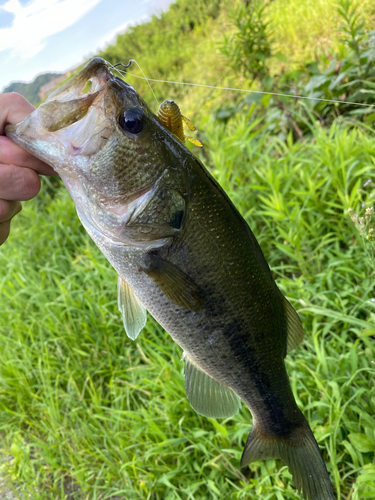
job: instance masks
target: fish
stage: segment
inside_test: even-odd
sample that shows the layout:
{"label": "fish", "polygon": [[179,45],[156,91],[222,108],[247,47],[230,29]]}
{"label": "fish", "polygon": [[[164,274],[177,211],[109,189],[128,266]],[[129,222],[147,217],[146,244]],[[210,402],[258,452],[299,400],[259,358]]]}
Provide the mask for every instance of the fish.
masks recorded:
{"label": "fish", "polygon": [[[58,172],[75,203],[78,216],[86,230],[118,274],[118,303],[127,336],[135,340],[146,323],[147,310],[183,350],[185,387],[190,405],[201,415],[214,418],[226,418],[237,414],[243,401],[251,412],[253,424],[243,451],[240,466],[245,469],[252,462],[269,458],[280,459],[287,464],[296,488],[309,500],[333,500],[335,496],[321,452],[306,419],[297,405],[292,392],[284,361],[287,353],[299,345],[305,335],[297,313],[278,288],[255,236],[227,195],[201,162],[184,144],[151,110],[132,86],[112,73],[109,64],[101,58],[93,58],[83,69],[49,96],[43,104],[20,123],[6,126],[6,135],[23,148],[52,166]],[[84,92],[88,81],[92,84],[89,92]]]}

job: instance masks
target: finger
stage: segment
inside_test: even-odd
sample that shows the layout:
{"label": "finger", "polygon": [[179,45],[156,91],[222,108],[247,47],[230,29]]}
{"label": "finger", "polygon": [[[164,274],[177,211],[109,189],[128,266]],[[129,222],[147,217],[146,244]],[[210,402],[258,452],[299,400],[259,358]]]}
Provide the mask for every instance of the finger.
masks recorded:
{"label": "finger", "polygon": [[0,223],[2,223],[8,221],[22,210],[22,206],[20,202],[18,201],[12,201],[4,200],[0,199]]}
{"label": "finger", "polygon": [[38,175],[34,170],[13,165],[8,165],[0,164],[0,198],[6,200],[17,200],[21,201],[28,200],[36,196],[40,189],[40,179]]}
{"label": "finger", "polygon": [[7,222],[0,223],[0,245],[2,245],[8,237],[9,236],[10,228],[10,221],[5,221]]}
{"label": "finger", "polygon": [[33,105],[27,101],[24,97],[17,93],[12,92],[10,93],[0,94],[0,135],[4,135],[4,129],[6,124],[10,123],[15,124],[20,122],[27,116],[35,109]]}
{"label": "finger", "polygon": [[57,175],[55,171],[48,165],[42,161],[38,159],[18,146],[14,143],[8,138],[4,136],[0,136],[0,163],[7,164],[11,164],[32,169],[40,174],[47,175]]}

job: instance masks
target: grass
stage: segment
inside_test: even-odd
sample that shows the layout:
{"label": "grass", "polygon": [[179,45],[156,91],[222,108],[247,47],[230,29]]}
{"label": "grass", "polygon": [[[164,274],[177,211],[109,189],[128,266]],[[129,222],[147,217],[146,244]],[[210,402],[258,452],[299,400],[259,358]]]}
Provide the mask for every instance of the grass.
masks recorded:
{"label": "grass", "polygon": [[[300,500],[286,468],[272,460],[252,464],[248,478],[239,473],[239,459],[252,422],[246,407],[234,418],[225,420],[206,419],[192,411],[185,396],[181,350],[151,317],[135,343],[126,337],[117,307],[116,274],[82,228],[68,193],[45,180],[41,194],[28,203],[12,223],[11,239],[0,249],[0,415],[1,451],[12,459],[0,465],[19,499],[156,500],[256,499],[267,500]],[[156,86],[158,98],[176,98],[185,114],[195,120],[205,146],[199,153],[246,219],[260,243],[280,288],[299,312],[306,332],[304,343],[287,357],[286,363],[297,402],[308,419],[321,448],[339,500],[361,500],[375,497],[375,387],[375,333],[374,244],[361,236],[348,214],[349,207],[361,217],[372,198],[364,183],[374,176],[375,148],[372,130],[336,121],[328,130],[309,122],[310,138],[296,143],[290,134],[285,142],[271,135],[270,128],[262,129],[253,108],[243,111],[224,124],[213,121],[211,112],[233,100],[233,96],[214,91]],[[177,80],[200,81],[203,72],[206,83],[239,87],[247,84],[241,76],[230,71],[218,48],[223,33],[231,29],[225,5],[213,0],[209,7],[221,5],[216,17],[209,16],[189,30],[190,10],[159,21],[164,24],[153,39],[150,35],[156,24],[145,25],[139,49],[130,52],[127,35],[102,56],[114,62],[136,58],[148,76]],[[322,54],[337,48],[334,2],[307,2],[275,0],[268,11],[276,34],[276,49],[286,54],[291,67],[311,57],[316,40],[322,40]],[[360,5],[370,28],[374,13],[371,1],[366,0]],[[135,87],[151,103],[149,92],[141,81]],[[176,34],[181,45],[170,43]]]}
{"label": "grass", "polygon": [[[267,11],[273,32],[274,50],[287,56],[287,67],[302,64],[306,62],[327,57],[331,58],[332,54],[340,52],[340,40],[342,36],[341,29],[342,20],[337,13],[337,0],[282,0],[274,0]],[[373,28],[375,20],[375,10],[373,0],[364,0],[360,2],[353,1],[352,4],[358,5],[358,13],[365,22],[364,30],[369,31]]]}
{"label": "grass", "polygon": [[[45,185],[40,196],[26,205],[24,210],[14,221],[10,240],[1,248],[0,373],[0,431],[3,435],[2,452],[14,456],[3,468],[14,483],[18,498],[53,499],[246,499],[278,500],[299,498],[287,469],[272,461],[253,463],[248,479],[239,472],[239,459],[252,422],[245,406],[237,417],[223,421],[205,418],[192,411],[185,396],[181,350],[151,317],[135,343],[126,337],[116,303],[116,275],[79,224],[68,192]],[[374,271],[365,255],[361,239],[346,211],[350,207],[359,212],[364,195],[360,188],[373,173],[375,153],[371,134],[335,123],[328,131],[312,124],[315,139],[303,143],[283,142],[267,133],[258,132],[250,114],[236,118],[225,127],[207,119],[204,128],[206,162],[251,225],[260,242],[281,289],[299,311],[307,334],[302,345],[286,359],[295,395],[321,447],[339,499],[361,500],[375,496],[375,445],[374,334],[375,311],[373,283]]]}

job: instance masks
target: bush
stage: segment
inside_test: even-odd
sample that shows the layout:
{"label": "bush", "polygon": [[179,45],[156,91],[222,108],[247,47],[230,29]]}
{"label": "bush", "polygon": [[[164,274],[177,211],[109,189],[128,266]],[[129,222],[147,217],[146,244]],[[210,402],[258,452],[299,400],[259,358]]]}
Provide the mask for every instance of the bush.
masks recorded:
{"label": "bush", "polygon": [[[340,52],[335,57],[306,63],[298,68],[271,78],[267,72],[267,60],[262,61],[264,68],[258,79],[260,91],[271,94],[250,94],[230,109],[219,109],[216,114],[217,119],[227,120],[230,116],[254,103],[262,105],[257,109],[264,118],[263,123],[285,140],[290,130],[297,139],[311,133],[311,123],[318,118],[322,125],[329,125],[337,118],[348,120],[362,120],[369,123],[375,120],[375,115],[372,102],[375,91],[375,70],[373,63],[375,56],[375,31],[364,32],[364,20],[360,17],[358,4],[354,4],[349,0],[338,0],[337,11],[342,20]],[[243,45],[241,55],[250,64],[253,58],[246,52],[247,47],[254,46],[253,35],[250,35],[251,40],[248,46]],[[238,23],[238,31],[234,38],[238,40],[245,35],[243,28]],[[263,57],[271,57],[271,50],[262,52]],[[272,95],[271,93],[286,93],[289,97]],[[227,50],[227,55],[233,59],[235,52]],[[268,4],[264,4],[262,8],[262,15]],[[292,101],[289,96],[297,96]],[[297,99],[300,95],[307,99]],[[242,68],[246,67],[246,63],[242,63]],[[264,42],[264,48],[269,43]],[[267,25],[263,25],[266,31]],[[236,49],[240,51],[238,44]]]}

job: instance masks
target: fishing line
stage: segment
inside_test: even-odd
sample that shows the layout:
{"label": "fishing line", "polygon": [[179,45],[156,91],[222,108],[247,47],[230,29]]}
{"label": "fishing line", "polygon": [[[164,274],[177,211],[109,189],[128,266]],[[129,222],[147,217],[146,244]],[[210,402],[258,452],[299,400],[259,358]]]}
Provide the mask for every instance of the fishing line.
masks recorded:
{"label": "fishing line", "polygon": [[[125,72],[123,72],[115,67],[119,65],[123,66],[124,68],[128,68],[133,62],[136,64],[143,75],[143,77],[138,77],[146,80],[155,99],[158,106],[160,105],[160,104],[149,82],[149,80],[144,73],[138,62],[134,59],[130,59],[127,65],[124,64],[120,62],[113,65],[111,65],[109,69],[116,68],[116,69],[115,69],[121,76],[125,76],[131,73]],[[136,75],[131,75],[134,76]]]}
{"label": "fishing line", "polygon": [[137,78],[146,80],[151,88],[149,81],[164,83],[192,86],[202,87],[221,90],[238,91],[236,92],[253,93],[258,94],[279,96],[295,98],[309,100],[313,100],[333,103],[342,104],[351,104],[359,106],[365,106],[370,108],[374,107],[374,104],[368,104],[355,102],[321,98],[314,97],[304,96],[293,94],[276,93],[264,91],[260,91],[227,87],[223,87],[210,85],[187,82],[183,82],[162,80],[148,78],[137,75],[127,72],[125,74],[119,70],[115,69],[123,76],[128,75]]}

